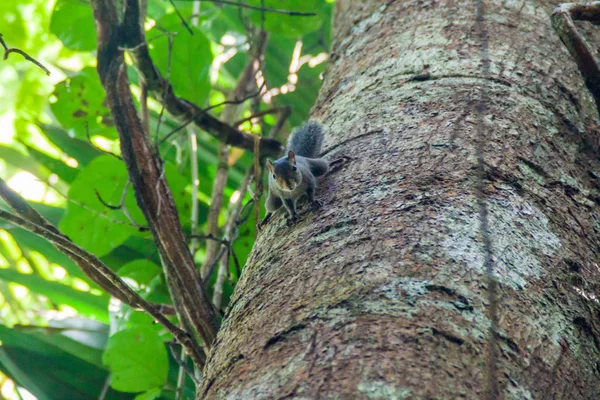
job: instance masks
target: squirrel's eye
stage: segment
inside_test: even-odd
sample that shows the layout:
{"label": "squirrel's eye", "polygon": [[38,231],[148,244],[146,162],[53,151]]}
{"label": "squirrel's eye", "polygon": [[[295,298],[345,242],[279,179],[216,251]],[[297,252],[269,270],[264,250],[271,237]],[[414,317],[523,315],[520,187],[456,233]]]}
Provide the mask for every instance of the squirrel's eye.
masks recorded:
{"label": "squirrel's eye", "polygon": [[274,174],[271,176],[274,178],[276,178],[276,175]]}
{"label": "squirrel's eye", "polygon": [[293,171],[296,171],[298,169],[296,168],[298,167],[294,166],[292,167]]}

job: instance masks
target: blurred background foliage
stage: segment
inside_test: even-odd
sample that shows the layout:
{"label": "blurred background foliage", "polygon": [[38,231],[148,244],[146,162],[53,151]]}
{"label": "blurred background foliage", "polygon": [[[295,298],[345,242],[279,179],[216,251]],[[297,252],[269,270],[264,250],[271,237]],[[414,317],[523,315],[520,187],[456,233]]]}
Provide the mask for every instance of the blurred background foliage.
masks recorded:
{"label": "blurred background foliage", "polygon": [[[95,67],[96,32],[91,7],[88,0],[1,0],[0,5],[0,33],[9,47],[19,48],[34,57],[51,71],[50,77],[16,53],[0,62],[0,176],[31,203],[39,212],[86,250],[96,254],[146,298],[157,303],[170,303],[156,249],[149,231],[139,231],[121,210],[112,210],[99,201],[96,190],[107,204],[120,204],[128,176],[123,162],[109,153],[119,154],[118,138]],[[12,399],[176,399],[178,367],[167,345],[171,337],[148,316],[112,299],[86,277],[73,262],[40,237],[2,222],[0,228],[0,397]],[[228,98],[249,58],[248,51],[252,36],[262,24],[270,34],[261,68],[267,91],[254,105],[254,111],[285,105],[294,107],[279,140],[306,119],[318,92],[327,60],[333,3],[327,0],[242,0],[245,4],[318,13],[312,18],[269,13],[263,12],[208,2],[148,0],[146,27],[151,54],[156,65],[174,86],[176,94],[203,107],[217,104]],[[160,145],[167,179],[172,190],[184,229],[188,234],[195,224],[201,233],[205,227],[218,158],[218,142],[203,131],[197,131],[198,151],[194,152],[185,129]],[[220,222],[223,227],[232,204],[249,201],[250,195],[240,198],[238,188],[253,160],[252,154],[233,148],[228,159],[229,170]],[[149,98],[150,133],[163,137],[182,123],[165,113],[157,130],[162,104]],[[240,234],[233,246],[240,263],[244,264],[255,238],[253,216],[240,227]],[[191,157],[198,157],[198,220],[191,221],[192,197]],[[276,122],[275,116],[267,115],[261,123],[244,123],[242,130],[265,135]],[[123,201],[136,223],[146,224],[129,186]],[[221,310],[226,307],[238,277],[231,262],[230,278],[224,284]],[[136,70],[129,68],[133,94],[139,96]],[[204,242],[200,241],[194,258],[199,266],[204,260]],[[183,398],[193,398],[193,384],[187,379]],[[194,33],[189,32],[177,14],[174,5]],[[224,107],[220,106],[209,111],[218,118]],[[248,101],[242,117],[252,116]],[[213,275],[208,289],[211,296],[215,279]],[[174,41],[169,53],[169,37]]]}

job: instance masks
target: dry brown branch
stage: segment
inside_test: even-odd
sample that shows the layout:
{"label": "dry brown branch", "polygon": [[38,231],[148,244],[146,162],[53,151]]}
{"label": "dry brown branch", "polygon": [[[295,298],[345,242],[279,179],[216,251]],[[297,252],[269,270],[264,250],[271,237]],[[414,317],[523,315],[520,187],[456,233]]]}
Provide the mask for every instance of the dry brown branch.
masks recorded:
{"label": "dry brown branch", "polygon": [[[120,138],[121,150],[135,193],[137,202],[145,216],[156,242],[163,264],[166,278],[180,321],[188,321],[207,349],[211,347],[218,328],[217,316],[204,290],[181,228],[179,218],[170,189],[164,177],[161,160],[155,155],[148,136],[144,130],[133,101],[124,61],[124,56],[120,46],[131,47],[131,38],[139,38],[138,43],[143,41],[143,29],[139,23],[139,2],[135,0],[126,1],[122,24],[120,26],[115,2],[108,0],[94,0],[92,3],[98,36],[98,58],[97,69],[102,83],[107,94],[107,98]],[[165,86],[154,86],[165,81],[146,81],[150,92],[157,93]],[[165,104],[169,109],[169,98]]]}
{"label": "dry brown branch", "polygon": [[[225,122],[230,123],[238,119],[242,109],[242,103],[235,100],[248,98],[256,88],[256,82],[255,77],[262,63],[262,59],[266,46],[268,36],[265,31],[261,31],[253,45],[252,56],[238,79],[237,85],[230,97],[231,98],[222,113],[222,117]],[[219,156],[216,176],[214,181],[210,207],[207,219],[207,234],[216,236],[219,230],[218,219],[221,212],[228,172],[229,146],[222,144],[219,148]],[[202,273],[203,279],[207,280],[212,272],[213,267],[223,253],[220,249],[222,245],[213,241],[206,242],[206,249],[205,258],[202,268]],[[260,94],[260,87],[256,94]],[[260,143],[260,138],[257,139]]]}
{"label": "dry brown branch", "polygon": [[44,65],[32,57],[22,50],[15,48],[9,48],[6,43],[2,37],[2,34],[0,34],[0,43],[4,49],[4,55],[2,59],[7,60],[9,55],[12,53],[16,53],[21,55],[27,60],[31,62],[37,66],[45,72],[49,77],[50,72]]}
{"label": "dry brown branch", "polygon": [[594,98],[600,114],[600,69],[594,55],[584,40],[579,33],[574,23],[575,20],[580,20],[592,22],[594,24],[600,24],[600,1],[586,4],[568,3],[562,4],[554,10],[551,16],[552,26],[575,61],[588,89]]}
{"label": "dry brown branch", "polygon": [[[135,16],[128,17],[126,13],[123,23],[127,28],[123,30],[122,45],[126,48],[140,74],[140,78],[146,83],[149,92],[153,94],[158,100],[164,102],[166,110],[173,116],[181,118],[185,121],[193,121],[197,126],[206,131],[223,143],[248,150],[253,152],[254,144],[253,135],[243,133],[230,125],[215,118],[196,105],[175,95],[173,88],[162,76],[154,64],[149,54],[143,29],[139,29],[139,25],[130,25],[139,19]],[[278,141],[270,139],[262,139],[260,145],[261,154],[265,156],[277,154],[281,151],[282,146]],[[127,2],[127,9],[137,9],[138,5],[131,0]],[[106,68],[106,66],[99,66],[99,68]]]}
{"label": "dry brown branch", "polygon": [[186,349],[197,362],[204,364],[206,357],[202,350],[192,339],[190,335],[170,322],[161,311],[163,307],[147,302],[132,289],[113,271],[94,255],[79,247],[38,213],[19,195],[10,188],[4,180],[0,179],[0,195],[13,210],[20,215],[15,215],[0,209],[0,218],[29,231],[46,239],[53,244],[56,248],[74,261],[86,276],[112,296],[135,308],[141,308],[169,330],[174,336]]}

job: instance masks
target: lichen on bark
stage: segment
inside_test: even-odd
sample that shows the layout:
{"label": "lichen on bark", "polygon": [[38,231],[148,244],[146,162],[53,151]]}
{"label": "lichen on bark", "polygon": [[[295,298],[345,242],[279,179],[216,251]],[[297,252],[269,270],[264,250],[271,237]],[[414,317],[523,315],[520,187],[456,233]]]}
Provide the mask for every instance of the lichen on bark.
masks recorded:
{"label": "lichen on bark", "polygon": [[[328,128],[324,155],[331,160],[347,156],[348,162],[321,181],[317,194],[325,203],[317,212],[302,207],[299,224],[287,229],[282,218],[275,218],[258,238],[234,295],[206,367],[202,395],[211,399],[318,399],[487,398],[494,389],[504,399],[593,399],[600,391],[600,322],[598,318],[600,219],[600,162],[584,143],[598,113],[575,66],[555,35],[548,20],[554,4],[511,1],[483,3],[477,9],[471,1],[338,1],[331,59],[313,115]],[[497,282],[495,331],[490,329],[490,278]],[[482,204],[486,208],[487,230],[482,232]],[[482,60],[482,31],[485,35],[486,60]]]}

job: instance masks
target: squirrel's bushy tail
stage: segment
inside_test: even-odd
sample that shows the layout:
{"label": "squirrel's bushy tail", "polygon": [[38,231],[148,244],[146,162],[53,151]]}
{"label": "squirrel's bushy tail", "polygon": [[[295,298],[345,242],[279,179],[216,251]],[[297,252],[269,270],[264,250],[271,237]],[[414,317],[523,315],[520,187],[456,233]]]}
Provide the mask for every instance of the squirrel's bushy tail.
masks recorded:
{"label": "squirrel's bushy tail", "polygon": [[309,158],[317,158],[321,150],[324,136],[324,128],[320,123],[314,120],[309,120],[303,125],[295,130],[294,131],[288,140],[287,150],[293,150],[297,155]]}

